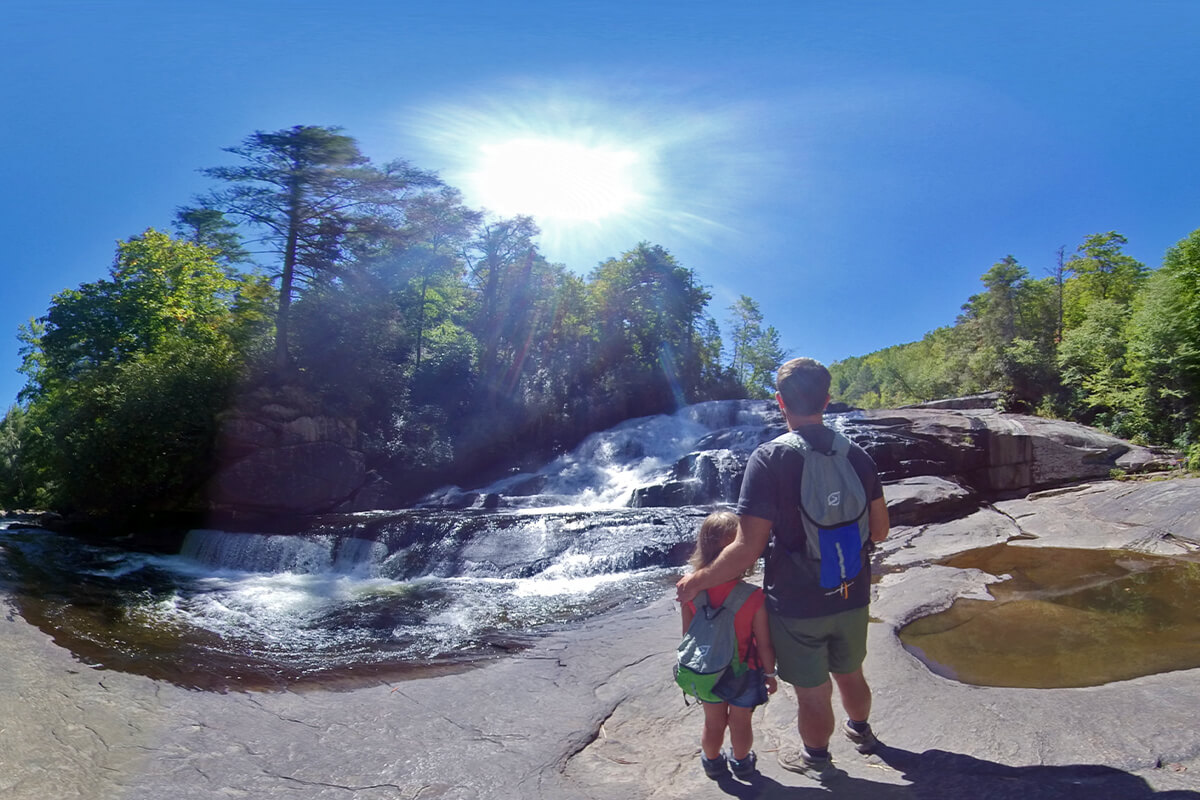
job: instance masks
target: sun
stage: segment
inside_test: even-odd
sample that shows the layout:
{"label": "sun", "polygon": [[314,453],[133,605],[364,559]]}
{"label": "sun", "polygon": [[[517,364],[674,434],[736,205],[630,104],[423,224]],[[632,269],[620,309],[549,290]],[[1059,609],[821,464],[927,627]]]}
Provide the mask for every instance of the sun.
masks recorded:
{"label": "sun", "polygon": [[638,153],[630,149],[582,144],[566,139],[539,137],[521,137],[479,146],[477,163],[469,175],[475,194],[487,208],[501,215],[528,214],[540,221],[599,223],[610,217],[632,213],[644,200],[644,194],[639,191],[640,161]]}
{"label": "sun", "polygon": [[581,272],[647,240],[679,253],[738,236],[738,220],[760,195],[759,188],[775,176],[768,148],[747,146],[744,133],[760,123],[763,114],[735,105],[694,107],[689,100],[648,88],[644,83],[615,83],[607,77],[603,81],[571,80],[543,83],[514,80],[496,83],[479,92],[407,110],[398,120],[408,153],[434,167],[447,184],[460,191],[463,204],[499,219],[528,214],[540,231],[536,239],[540,252],[551,261]]}

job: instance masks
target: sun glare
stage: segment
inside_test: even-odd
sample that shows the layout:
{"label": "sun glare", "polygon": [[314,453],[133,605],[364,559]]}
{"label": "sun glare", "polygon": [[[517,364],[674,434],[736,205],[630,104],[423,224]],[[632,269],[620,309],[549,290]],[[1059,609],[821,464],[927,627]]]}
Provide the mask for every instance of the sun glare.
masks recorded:
{"label": "sun glare", "polygon": [[471,177],[476,191],[485,206],[502,215],[529,214],[540,220],[557,220],[579,222],[598,222],[608,217],[630,212],[644,199],[638,188],[638,155],[630,150],[590,146],[554,138],[516,138],[497,144],[484,144],[479,147],[479,161]]}
{"label": "sun glare", "polygon": [[676,250],[733,234],[732,217],[738,203],[757,195],[752,190],[766,179],[764,149],[747,149],[742,134],[753,124],[750,114],[708,102],[700,110],[639,86],[636,90],[607,79],[603,83],[571,82],[541,85],[495,85],[483,93],[406,113],[402,123],[415,134],[417,146],[404,149],[433,166],[448,184],[461,190],[465,203],[501,217],[530,215],[541,232],[537,241],[545,257],[581,272],[647,240]]}

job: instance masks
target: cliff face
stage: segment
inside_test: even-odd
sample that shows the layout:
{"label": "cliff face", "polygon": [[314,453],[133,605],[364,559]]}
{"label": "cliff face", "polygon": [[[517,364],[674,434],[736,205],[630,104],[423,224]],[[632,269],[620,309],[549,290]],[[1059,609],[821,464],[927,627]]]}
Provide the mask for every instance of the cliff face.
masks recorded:
{"label": "cliff face", "polygon": [[[978,408],[949,408],[944,403],[936,408],[854,411],[825,419],[870,453],[885,480],[898,522],[942,517],[969,509],[973,505],[1082,481],[1108,477],[1113,470],[1135,473],[1170,468],[1177,460],[1172,454],[1135,445],[1079,424]],[[368,470],[354,420],[329,415],[312,396],[294,387],[258,391],[244,398],[223,418],[219,442],[219,468],[207,489],[212,510],[283,516],[399,508],[401,492]],[[769,401],[721,401],[696,405],[682,411],[709,431],[695,436],[653,480],[632,490],[624,504],[637,508],[694,506],[736,502],[747,459],[755,447],[787,430],[778,409]],[[544,469],[536,474],[509,477],[500,485],[471,492],[447,491],[427,506],[499,508],[538,505],[552,475]],[[585,442],[568,464],[594,462],[597,457]],[[625,442],[628,463],[647,456],[638,441]],[[601,435],[611,434],[639,421],[632,421]]]}
{"label": "cliff face", "polygon": [[359,446],[357,427],[353,419],[327,415],[313,396],[294,386],[273,390],[259,390],[241,399],[222,419],[218,443],[218,469],[208,486],[208,500],[214,510],[272,514],[309,514],[328,511],[352,498],[367,482],[366,458]]}

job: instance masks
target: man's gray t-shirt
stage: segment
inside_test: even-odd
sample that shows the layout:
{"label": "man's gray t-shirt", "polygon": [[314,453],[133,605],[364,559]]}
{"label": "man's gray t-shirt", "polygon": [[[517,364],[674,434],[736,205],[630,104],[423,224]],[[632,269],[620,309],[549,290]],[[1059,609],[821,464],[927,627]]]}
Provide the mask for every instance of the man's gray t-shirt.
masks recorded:
{"label": "man's gray t-shirt", "polygon": [[[847,593],[821,588],[818,581],[819,567],[817,561],[795,560],[790,553],[793,548],[802,552],[802,524],[799,507],[804,454],[788,444],[773,441],[760,445],[751,456],[743,477],[737,510],[738,516],[747,515],[772,521],[772,532],[767,549],[764,588],[768,611],[778,615],[799,618],[819,617],[865,606],[869,604],[871,572],[868,559],[864,557],[864,568],[849,584]],[[848,457],[864,488],[868,502],[884,496],[874,461],[862,448],[852,444]],[[833,432],[822,424],[800,426],[796,431],[815,449],[827,450],[832,446]]]}

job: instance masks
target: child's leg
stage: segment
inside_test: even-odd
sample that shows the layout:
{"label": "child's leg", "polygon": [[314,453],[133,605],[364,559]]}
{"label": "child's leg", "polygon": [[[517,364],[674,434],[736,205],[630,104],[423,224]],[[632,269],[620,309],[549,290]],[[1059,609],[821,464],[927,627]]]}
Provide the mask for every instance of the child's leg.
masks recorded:
{"label": "child's leg", "polygon": [[724,739],[725,729],[727,725],[730,706],[726,703],[716,703],[702,702],[705,716],[701,742],[702,750],[706,759],[714,759],[719,756]]}
{"label": "child's leg", "polygon": [[746,758],[753,746],[753,736],[752,719],[753,709],[730,705],[728,709],[728,726],[730,734],[731,749],[735,759],[740,760]]}

